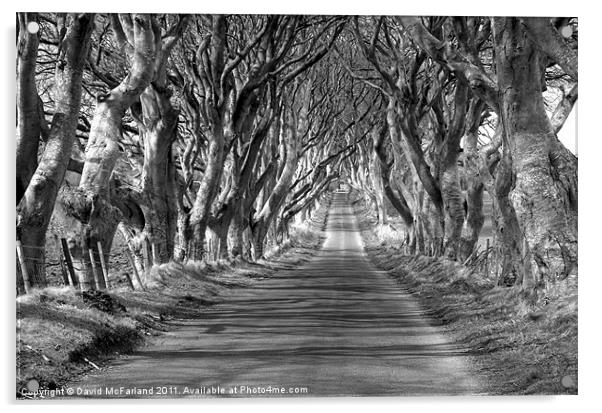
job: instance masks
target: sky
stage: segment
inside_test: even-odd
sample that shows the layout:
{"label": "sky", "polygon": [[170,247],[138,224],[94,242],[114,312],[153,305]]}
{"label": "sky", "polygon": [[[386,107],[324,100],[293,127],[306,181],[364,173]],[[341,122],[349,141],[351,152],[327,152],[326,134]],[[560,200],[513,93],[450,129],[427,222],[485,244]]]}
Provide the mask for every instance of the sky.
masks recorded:
{"label": "sky", "polygon": [[578,104],[575,105],[569,116],[566,121],[563,127],[558,134],[560,141],[564,144],[566,148],[570,150],[573,154],[578,155],[578,137],[577,118]]}

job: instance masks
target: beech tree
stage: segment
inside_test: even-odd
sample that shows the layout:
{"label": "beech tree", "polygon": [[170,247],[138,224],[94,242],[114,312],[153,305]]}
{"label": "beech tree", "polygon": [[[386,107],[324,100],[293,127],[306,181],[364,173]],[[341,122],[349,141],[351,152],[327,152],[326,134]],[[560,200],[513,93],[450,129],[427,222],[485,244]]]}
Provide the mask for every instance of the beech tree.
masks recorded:
{"label": "beech tree", "polygon": [[525,29],[519,18],[494,18],[493,23],[493,36],[496,53],[497,76],[500,100],[500,116],[504,130],[504,135],[512,160],[512,172],[516,180],[510,196],[519,220],[520,227],[528,245],[528,251],[535,263],[536,281],[567,277],[576,270],[577,262],[577,159],[558,140],[544,107],[542,95],[542,64],[538,49],[525,34]]}
{"label": "beech tree", "polygon": [[[524,236],[526,247],[519,253],[532,264],[534,278],[524,277],[523,282],[528,285],[558,277],[562,278],[576,271],[577,223],[577,159],[557,139],[554,128],[545,110],[542,95],[545,86],[542,82],[546,65],[543,53],[559,65],[576,81],[576,59],[572,50],[558,34],[550,18],[523,19],[515,18],[497,18],[491,20],[492,43],[495,50],[495,74],[485,72],[475,47],[480,42],[479,35],[487,31],[479,30],[476,35],[470,36],[471,26],[461,18],[453,19],[460,46],[456,51],[428,30],[419,18],[398,18],[418,44],[434,59],[447,66],[498,114],[502,123],[502,135],[507,153],[505,160],[515,185],[508,192],[518,219],[519,232],[513,238]],[[515,244],[522,245],[521,240],[514,240]],[[545,32],[552,35],[543,36]]]}
{"label": "beech tree", "polygon": [[22,46],[20,75],[25,77],[18,82],[22,85],[18,94],[19,99],[17,107],[21,124],[17,129],[23,131],[18,136],[17,155],[22,154],[21,162],[37,165],[28,183],[26,174],[21,175],[21,184],[27,184],[17,206],[17,238],[23,243],[25,260],[32,287],[43,287],[47,284],[44,270],[46,233],[56,199],[66,172],[74,142],[80,107],[84,66],[90,43],[90,38],[94,25],[94,14],[70,14],[58,16],[58,29],[61,34],[58,46],[60,51],[55,70],[55,105],[52,123],[39,164],[36,159],[40,133],[40,116],[38,103],[39,99],[29,66],[35,66],[35,50],[30,49],[37,45],[36,35],[28,32],[26,23],[36,21],[30,16],[20,15]]}
{"label": "beech tree", "polygon": [[[65,191],[61,200],[72,221],[72,229],[70,233],[70,253],[80,262],[89,263],[88,250],[95,249],[97,242],[101,242],[104,253],[109,254],[116,229],[123,216],[123,212],[119,207],[118,185],[111,178],[117,162],[123,152],[120,142],[122,135],[122,120],[127,110],[139,101],[141,95],[150,85],[176,39],[174,34],[162,38],[160,29],[155,17],[148,15],[113,14],[109,16],[116,42],[125,55],[125,59],[130,70],[123,80],[107,93],[98,96],[85,153],[85,160],[79,186]],[[94,288],[94,279],[90,265],[86,265],[78,270],[79,283],[85,288]]]}
{"label": "beech tree", "polygon": [[[406,39],[395,22],[388,23],[381,17],[375,26],[370,43],[366,44],[360,31],[359,20],[355,22],[355,32],[367,60],[374,66],[384,80],[390,104],[387,120],[395,138],[399,137],[399,142],[429,197],[434,213],[430,218],[431,222],[440,224],[435,230],[434,248],[438,251],[444,251],[448,257],[453,259],[457,255],[465,216],[458,167],[461,139],[464,135],[467,112],[471,97],[466,85],[453,79],[437,65],[432,65],[423,52],[407,46],[403,55],[398,48]],[[429,139],[433,148],[429,154],[425,153],[422,141]],[[380,40],[383,44],[378,50],[386,48],[390,53],[377,56],[377,45]],[[386,64],[392,69],[384,69]],[[383,39],[379,40],[381,30]]]}
{"label": "beech tree", "polygon": [[18,203],[21,199],[36,169],[41,131],[39,107],[39,98],[36,85],[36,62],[39,44],[39,36],[37,32],[33,33],[28,30],[28,25],[32,23],[36,24],[36,14],[30,13],[18,13],[17,54],[17,117],[16,186],[17,190],[16,199]]}

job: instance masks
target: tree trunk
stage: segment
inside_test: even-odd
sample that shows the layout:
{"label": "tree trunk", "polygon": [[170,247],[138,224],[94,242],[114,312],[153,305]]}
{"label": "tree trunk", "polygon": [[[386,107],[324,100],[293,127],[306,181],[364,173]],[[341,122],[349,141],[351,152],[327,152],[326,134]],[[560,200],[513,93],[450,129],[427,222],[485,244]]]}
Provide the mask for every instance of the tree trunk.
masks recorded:
{"label": "tree trunk", "polygon": [[[69,248],[74,261],[81,264],[76,270],[82,289],[95,289],[95,285],[88,252],[89,248],[95,251],[100,240],[104,253],[109,254],[117,227],[123,216],[122,212],[116,207],[105,199],[98,196],[93,192],[85,188],[79,188],[63,187],[60,195],[62,206],[66,210],[65,218],[66,236],[69,243]],[[99,284],[104,288],[104,280]]]}
{"label": "tree trunk", "polygon": [[441,173],[440,178],[441,193],[444,207],[444,242],[443,246],[447,258],[452,259],[456,259],[460,248],[460,243],[463,225],[465,216],[464,212],[463,199],[460,183],[458,167],[455,159],[451,164],[445,165]]}
{"label": "tree trunk", "polygon": [[263,257],[263,243],[269,227],[283,203],[291,185],[297,165],[299,154],[298,146],[299,146],[296,122],[285,122],[283,143],[281,142],[282,148],[281,159],[285,159],[283,168],[276,184],[261,210],[253,220],[251,227],[254,239],[255,245],[261,245],[260,254],[258,255],[256,247],[256,259]]}
{"label": "tree trunk", "polygon": [[19,203],[38,165],[38,150],[40,139],[41,126],[38,107],[39,97],[37,92],[35,76],[39,38],[37,33],[30,33],[28,29],[28,23],[36,21],[37,15],[33,13],[18,13],[18,20],[17,71],[17,83],[16,87],[17,101],[17,127],[16,160],[16,202]]}
{"label": "tree trunk", "polygon": [[509,154],[504,153],[496,169],[494,209],[501,214],[495,218],[495,225],[497,233],[496,237],[499,241],[498,255],[501,259],[501,269],[498,279],[500,285],[508,285],[521,284],[525,287],[532,287],[534,283],[528,251],[524,247],[523,238],[516,212],[513,205],[508,196],[512,186],[512,166]]}
{"label": "tree trunk", "polygon": [[254,254],[253,259],[256,261],[262,258],[263,258],[264,253],[264,249],[263,240],[264,239],[266,234],[260,234],[256,233],[253,237],[253,250]]}
{"label": "tree trunk", "polygon": [[214,241],[213,250],[215,255],[214,258],[219,260],[220,259],[224,260],[228,258],[228,234],[229,226],[224,225],[220,225],[211,227],[211,231],[214,236]]}
{"label": "tree trunk", "polygon": [[466,213],[466,219],[462,231],[462,236],[459,254],[459,260],[463,262],[473,251],[477,242],[485,220],[483,212],[483,202],[484,184],[477,178],[470,177],[465,197]]}
{"label": "tree trunk", "polygon": [[92,124],[90,135],[86,152],[86,158],[79,187],[64,191],[61,200],[69,216],[75,219],[68,228],[68,234],[75,244],[70,250],[75,259],[84,263],[77,273],[83,289],[94,289],[94,281],[86,251],[100,241],[105,251],[110,252],[113,238],[117,227],[122,217],[121,211],[112,204],[110,193],[110,177],[120,154],[118,143],[120,137],[121,120],[124,111],[116,104],[111,101],[103,101],[98,103]]}
{"label": "tree trunk", "polygon": [[[464,223],[465,215],[459,169],[458,165],[461,139],[465,131],[468,114],[469,88],[463,83],[457,80],[452,106],[442,102],[436,109],[440,114],[437,122],[440,127],[444,125],[445,131],[436,133],[435,142],[439,136],[443,138],[440,145],[439,159],[435,159],[436,164],[440,165],[439,178],[439,183],[443,205],[444,251],[447,258],[455,260],[460,250],[462,228]],[[450,113],[446,116],[441,112],[446,110],[446,106]],[[453,115],[451,112],[453,106]]]}
{"label": "tree trunk", "polygon": [[172,144],[175,140],[178,116],[178,111],[174,109],[169,100],[170,94],[168,89],[160,89],[155,85],[151,85],[141,94],[142,114],[141,126],[144,143],[144,162],[142,170],[141,186],[148,205],[148,214],[145,218],[145,232],[149,242],[155,245],[158,263],[165,263],[171,258],[174,250],[174,241],[176,230],[176,217],[175,178],[172,162]]}
{"label": "tree trunk", "polygon": [[234,258],[241,257],[243,253],[243,233],[248,225],[247,221],[243,215],[242,216],[242,211],[238,211],[238,212],[233,218],[231,222],[230,226],[228,230],[228,249],[229,257]]}
{"label": "tree trunk", "polygon": [[485,218],[483,214],[483,197],[484,187],[483,178],[480,173],[479,162],[480,159],[477,146],[478,142],[478,132],[481,122],[482,112],[485,104],[481,101],[473,101],[468,114],[467,125],[467,130],[465,136],[463,159],[464,172],[463,179],[466,189],[465,197],[466,217],[462,231],[462,237],[460,246],[459,259],[463,262],[473,251],[484,223]]}
{"label": "tree trunk", "polygon": [[[109,253],[114,235],[122,216],[121,210],[114,206],[111,194],[111,178],[117,161],[121,154],[119,143],[121,136],[121,122],[126,110],[138,100],[142,92],[149,86],[156,69],[157,48],[162,44],[155,38],[156,30],[156,23],[151,15],[137,15],[133,16],[119,15],[112,15],[112,23],[117,39],[126,50],[130,61],[130,71],[124,80],[106,95],[99,96],[91,127],[85,154],[85,161],[79,187],[75,190],[71,190],[63,201],[71,217],[75,218],[69,231],[77,245],[73,250],[75,254],[84,254],[81,258],[86,263],[84,252],[93,247],[100,241],[105,252]],[[82,276],[88,285],[90,271]]]}
{"label": "tree trunk", "polygon": [[209,223],[211,206],[217,194],[219,182],[223,171],[224,155],[224,139],[221,123],[215,126],[209,143],[206,168],[194,204],[190,213],[190,225],[192,229],[192,236],[190,254],[190,259],[197,260],[203,260],[205,251],[204,253],[205,234]]}
{"label": "tree trunk", "polygon": [[71,21],[63,40],[64,60],[57,64],[55,76],[56,98],[55,113],[51,129],[42,158],[17,208],[17,236],[24,246],[25,257],[32,286],[41,287],[46,286],[45,263],[45,245],[46,233],[58,194],[60,186],[62,185],[74,142],[80,106],[84,63],[87,55],[94,23],[93,15],[85,14],[69,16]]}
{"label": "tree trunk", "polygon": [[533,260],[536,280],[547,281],[577,273],[577,160],[558,141],[546,113],[542,96],[542,67],[539,51],[531,42],[519,20],[515,18],[495,18],[493,28],[501,103],[501,115],[512,160],[512,171],[515,177],[515,184],[510,196],[516,212],[520,227]]}
{"label": "tree trunk", "polygon": [[[133,231],[131,227],[122,222],[117,227],[126,243],[126,248],[128,248],[133,258],[133,261],[137,271],[143,283],[145,282],[147,264],[144,259],[145,238],[140,231]],[[129,273],[134,271],[128,268]]]}
{"label": "tree trunk", "polygon": [[179,262],[184,261],[189,255],[189,248],[191,244],[192,232],[189,222],[190,217],[188,211],[186,211],[181,200],[178,200],[177,223],[177,227],[176,240],[174,248],[174,259]]}

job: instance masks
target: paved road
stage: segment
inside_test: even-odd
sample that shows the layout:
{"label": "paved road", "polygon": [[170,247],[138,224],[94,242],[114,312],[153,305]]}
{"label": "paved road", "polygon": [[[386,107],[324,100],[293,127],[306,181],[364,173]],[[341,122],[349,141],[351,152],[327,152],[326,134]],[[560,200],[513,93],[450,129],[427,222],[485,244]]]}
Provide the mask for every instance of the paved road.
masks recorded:
{"label": "paved road", "polygon": [[121,396],[127,396],[125,388],[153,389],[154,396],[162,392],[169,396],[191,396],[186,391],[198,392],[203,396],[222,389],[227,394],[236,389],[234,396],[278,396],[296,394],[311,396],[476,394],[482,391],[478,379],[472,374],[465,350],[449,341],[438,328],[430,325],[428,317],[414,298],[403,292],[393,279],[373,266],[365,256],[355,217],[343,194],[335,194],[328,220],[326,240],[321,251],[311,260],[299,268],[282,272],[249,288],[238,290],[223,303],[204,311],[200,319],[181,321],[177,329],[156,339],[152,343],[131,356],[118,361],[108,370],[90,376],[74,386],[82,386],[89,392],[124,387]]}

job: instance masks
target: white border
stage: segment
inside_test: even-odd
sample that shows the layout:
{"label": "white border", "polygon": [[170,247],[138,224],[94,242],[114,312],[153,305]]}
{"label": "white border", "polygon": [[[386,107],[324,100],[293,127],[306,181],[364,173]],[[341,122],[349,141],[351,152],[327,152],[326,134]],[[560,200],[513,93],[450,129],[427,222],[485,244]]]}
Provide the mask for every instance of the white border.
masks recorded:
{"label": "white border", "polygon": [[[9,410],[64,412],[69,411],[105,412],[108,408],[134,404],[111,401],[70,404],[15,404],[14,399],[14,288],[14,256],[13,247],[15,210],[14,205],[14,147],[15,91],[14,78],[15,12],[20,11],[153,12],[226,13],[355,14],[456,15],[520,15],[579,16],[581,78],[578,127],[579,132],[580,240],[579,339],[579,396],[565,397],[426,398],[356,398],[245,400],[209,400],[178,404],[177,408],[194,411],[223,410],[240,412],[269,411],[305,412],[316,409],[325,410],[363,411],[374,404],[377,410],[466,412],[504,412],[520,410],[572,412],[593,410],[600,381],[599,362],[600,343],[596,338],[599,327],[601,276],[597,261],[601,255],[599,244],[600,211],[600,155],[602,151],[602,135],[600,131],[600,60],[599,11],[591,2],[563,1],[530,2],[523,0],[505,0],[497,2],[432,0],[423,2],[370,0],[353,1],[304,0],[293,2],[257,0],[251,1],[148,1],[137,4],[120,0],[103,0],[98,2],[74,1],[36,1],[18,2],[9,0],[2,3],[2,88],[0,113],[4,132],[1,139],[2,171],[7,192],[2,203],[2,216],[5,223],[1,248],[4,267],[2,274],[4,326],[6,330],[2,340],[3,370],[1,386],[3,399]],[[163,411],[167,404],[161,401],[142,401],[145,410]]]}

